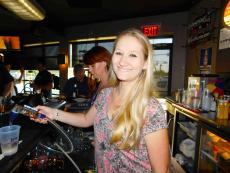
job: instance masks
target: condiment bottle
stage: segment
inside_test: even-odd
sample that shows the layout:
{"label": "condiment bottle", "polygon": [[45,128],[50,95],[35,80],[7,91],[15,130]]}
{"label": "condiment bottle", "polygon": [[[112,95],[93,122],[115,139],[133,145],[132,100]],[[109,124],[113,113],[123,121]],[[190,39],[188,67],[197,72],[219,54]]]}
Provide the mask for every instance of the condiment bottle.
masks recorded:
{"label": "condiment bottle", "polygon": [[224,106],[224,115],[223,119],[228,119],[228,111],[229,107],[228,100],[224,100],[224,104],[223,102]]}
{"label": "condiment bottle", "polygon": [[218,100],[217,113],[217,119],[228,119],[228,101],[226,100],[220,99]]}

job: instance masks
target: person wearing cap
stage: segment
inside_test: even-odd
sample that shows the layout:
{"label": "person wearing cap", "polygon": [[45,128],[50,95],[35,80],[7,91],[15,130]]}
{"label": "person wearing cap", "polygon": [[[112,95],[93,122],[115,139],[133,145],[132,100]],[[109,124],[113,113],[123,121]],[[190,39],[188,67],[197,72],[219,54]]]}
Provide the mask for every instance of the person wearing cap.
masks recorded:
{"label": "person wearing cap", "polygon": [[84,71],[84,66],[81,64],[76,64],[73,69],[73,71],[74,77],[68,79],[63,89],[63,93],[67,99],[70,99],[75,97],[79,97],[88,98],[90,97],[90,93],[88,83],[88,77],[85,76]]}

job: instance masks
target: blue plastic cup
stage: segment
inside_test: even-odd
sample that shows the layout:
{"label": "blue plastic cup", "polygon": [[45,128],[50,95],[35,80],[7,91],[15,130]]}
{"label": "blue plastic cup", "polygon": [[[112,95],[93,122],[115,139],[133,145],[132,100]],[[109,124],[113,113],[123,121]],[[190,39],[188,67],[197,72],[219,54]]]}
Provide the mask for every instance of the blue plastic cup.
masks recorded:
{"label": "blue plastic cup", "polygon": [[9,124],[12,125],[14,120],[17,118],[18,114],[17,112],[13,111],[11,111],[9,117]]}
{"label": "blue plastic cup", "polygon": [[16,153],[18,149],[18,145],[20,129],[21,127],[18,125],[11,125],[9,126],[5,126],[0,128],[0,141],[2,153],[4,156],[8,156],[12,155]]}

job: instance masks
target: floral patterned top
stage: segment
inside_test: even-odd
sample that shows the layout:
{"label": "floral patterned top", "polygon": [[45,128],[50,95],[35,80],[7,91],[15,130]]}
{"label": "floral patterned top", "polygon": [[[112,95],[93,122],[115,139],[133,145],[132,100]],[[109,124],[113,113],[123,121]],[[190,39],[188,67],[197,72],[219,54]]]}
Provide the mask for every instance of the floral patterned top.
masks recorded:
{"label": "floral patterned top", "polygon": [[113,143],[112,145],[109,143],[112,132],[113,122],[109,119],[107,114],[108,110],[108,101],[112,88],[106,88],[101,91],[96,100],[94,104],[96,108],[97,112],[94,122],[95,142],[95,157],[97,169],[98,173],[130,173],[128,172],[137,173],[151,173],[151,167],[150,162],[148,157],[147,148],[144,138],[144,136],[148,134],[163,128],[167,128],[167,122],[165,113],[158,101],[153,97],[149,102],[147,110],[147,116],[141,133],[140,144],[135,149],[127,150],[119,150]]}

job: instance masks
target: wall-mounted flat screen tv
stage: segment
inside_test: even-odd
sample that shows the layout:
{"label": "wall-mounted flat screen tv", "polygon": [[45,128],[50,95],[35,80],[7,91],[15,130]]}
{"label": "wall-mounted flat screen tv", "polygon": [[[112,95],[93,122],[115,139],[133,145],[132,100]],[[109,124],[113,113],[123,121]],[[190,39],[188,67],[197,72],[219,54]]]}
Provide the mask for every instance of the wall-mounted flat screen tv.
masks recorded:
{"label": "wall-mounted flat screen tv", "polygon": [[15,51],[21,50],[20,41],[20,37],[18,36],[0,36],[0,51],[13,51],[17,50]]}

